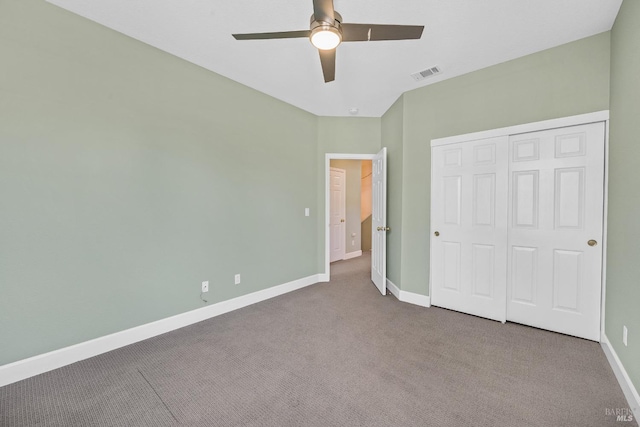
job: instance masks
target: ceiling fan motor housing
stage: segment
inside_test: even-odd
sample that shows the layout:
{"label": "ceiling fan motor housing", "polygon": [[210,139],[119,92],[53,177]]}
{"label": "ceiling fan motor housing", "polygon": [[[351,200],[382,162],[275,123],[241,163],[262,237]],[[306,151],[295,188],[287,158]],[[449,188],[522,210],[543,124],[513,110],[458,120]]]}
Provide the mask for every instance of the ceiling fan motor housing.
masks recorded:
{"label": "ceiling fan motor housing", "polygon": [[339,28],[340,25],[343,21],[342,17],[338,12],[334,11],[334,23],[327,22],[320,20],[316,20],[314,13],[311,16],[310,20],[311,26],[312,31],[314,27],[314,24],[320,25],[324,24],[329,25],[331,25]]}
{"label": "ceiling fan motor housing", "polygon": [[[329,50],[335,48],[342,40],[342,32],[340,24],[341,24],[342,18],[337,12],[334,12],[334,22],[330,23],[322,20],[315,19],[315,15],[311,15],[310,32],[310,39],[313,45],[320,49],[325,49]],[[322,47],[323,43],[328,43],[327,47]],[[328,36],[332,41],[327,40]],[[319,41],[317,39],[325,39]]]}

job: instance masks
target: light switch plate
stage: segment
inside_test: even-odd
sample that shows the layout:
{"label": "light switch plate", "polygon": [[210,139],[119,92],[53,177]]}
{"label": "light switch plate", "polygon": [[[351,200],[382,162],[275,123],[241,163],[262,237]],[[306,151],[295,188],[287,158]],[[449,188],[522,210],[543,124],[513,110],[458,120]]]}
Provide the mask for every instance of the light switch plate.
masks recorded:
{"label": "light switch plate", "polygon": [[309,208],[305,208],[305,215],[307,218],[310,214],[310,210]]}

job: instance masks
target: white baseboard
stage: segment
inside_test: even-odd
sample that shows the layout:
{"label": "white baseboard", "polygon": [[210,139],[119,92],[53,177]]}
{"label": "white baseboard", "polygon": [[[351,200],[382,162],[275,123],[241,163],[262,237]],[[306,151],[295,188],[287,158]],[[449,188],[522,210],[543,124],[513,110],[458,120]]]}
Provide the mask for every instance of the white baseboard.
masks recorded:
{"label": "white baseboard", "polygon": [[344,258],[342,259],[345,260],[346,260],[362,256],[362,251],[360,250],[358,251],[357,251],[346,253]]}
{"label": "white baseboard", "polygon": [[601,345],[619,383],[636,420],[640,420],[640,395],[632,382],[613,347],[610,343],[605,333],[602,333],[601,340]]}
{"label": "white baseboard", "polygon": [[386,279],[387,288],[399,301],[400,299],[400,289],[392,282],[388,279]]}
{"label": "white baseboard", "polygon": [[404,291],[400,291],[400,301],[405,302],[424,307],[430,307],[430,297],[425,295]]}
{"label": "white baseboard", "polygon": [[67,347],[0,366],[0,387],[98,355],[140,341],[214,317],[308,286],[320,282],[319,274],[310,276],[207,306],[149,323]]}
{"label": "white baseboard", "polygon": [[330,274],[328,273],[322,273],[317,275],[318,277],[318,282],[329,282],[330,280]]}
{"label": "white baseboard", "polygon": [[387,287],[390,291],[399,301],[409,303],[420,306],[425,307],[430,307],[430,297],[423,295],[401,290],[392,282],[387,278]]}

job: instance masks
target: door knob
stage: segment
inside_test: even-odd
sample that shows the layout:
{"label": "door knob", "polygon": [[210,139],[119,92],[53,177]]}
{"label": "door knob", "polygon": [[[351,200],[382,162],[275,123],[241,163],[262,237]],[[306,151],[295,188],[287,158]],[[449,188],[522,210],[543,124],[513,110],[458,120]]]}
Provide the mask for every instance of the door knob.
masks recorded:
{"label": "door knob", "polygon": [[377,227],[377,231],[382,231],[382,227]]}
{"label": "door knob", "polygon": [[590,240],[588,241],[588,245],[592,247],[597,245],[597,241],[592,239],[593,240]]}
{"label": "door knob", "polygon": [[437,238],[440,234],[438,231],[435,231],[434,234]]}
{"label": "door knob", "polygon": [[344,223],[345,221],[345,219],[341,219],[341,223]]}
{"label": "door knob", "polygon": [[390,227],[386,226],[388,227],[384,227],[385,232],[386,231],[390,231]]}

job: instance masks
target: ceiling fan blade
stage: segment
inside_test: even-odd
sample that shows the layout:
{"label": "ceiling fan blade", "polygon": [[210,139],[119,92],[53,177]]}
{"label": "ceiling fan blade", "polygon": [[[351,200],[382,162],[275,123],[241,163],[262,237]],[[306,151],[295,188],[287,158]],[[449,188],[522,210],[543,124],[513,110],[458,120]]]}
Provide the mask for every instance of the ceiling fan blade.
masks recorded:
{"label": "ceiling fan blade", "polygon": [[232,36],[237,40],[248,40],[271,39],[301,38],[310,37],[310,30],[300,30],[298,31],[275,32],[261,33],[235,34]]}
{"label": "ceiling fan blade", "polygon": [[314,14],[315,20],[320,20],[333,25],[335,18],[333,0],[313,0]]}
{"label": "ceiling fan blade", "polygon": [[319,48],[320,59],[324,77],[325,83],[330,82],[335,80],[335,69],[336,53],[336,49],[328,50],[320,50]]}
{"label": "ceiling fan blade", "polygon": [[398,40],[417,39],[421,38],[424,26],[406,25],[389,25],[367,24],[346,24],[341,24],[343,42],[364,41]]}

